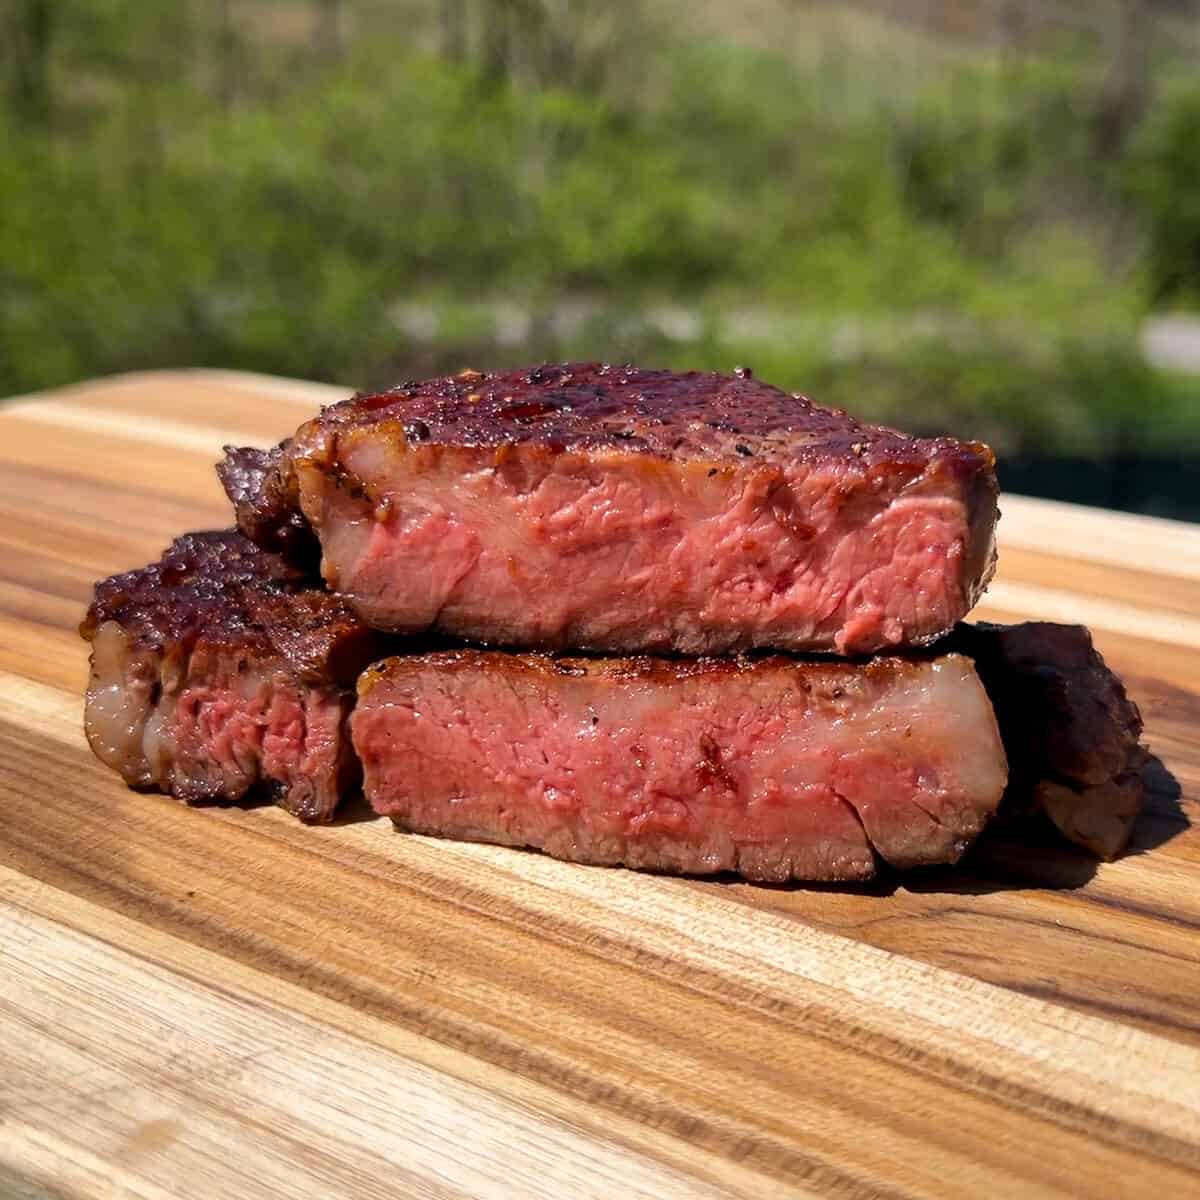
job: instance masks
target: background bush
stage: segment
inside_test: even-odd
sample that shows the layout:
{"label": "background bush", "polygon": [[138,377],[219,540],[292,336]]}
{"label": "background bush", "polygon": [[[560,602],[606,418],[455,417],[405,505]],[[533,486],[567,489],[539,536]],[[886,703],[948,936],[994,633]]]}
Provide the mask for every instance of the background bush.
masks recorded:
{"label": "background bush", "polygon": [[1148,310],[1200,303],[1200,89],[1193,80],[1200,26],[1187,3],[1080,4],[1081,21],[1002,26],[1012,5],[973,6],[996,20],[960,29],[962,5],[924,5],[921,27],[879,18],[870,4],[756,3],[742,13],[718,4],[456,0],[398,3],[339,0],[185,0],[166,6],[128,0],[11,0],[0,35],[4,91],[0,141],[0,395],[125,369],[174,364],[235,366],[366,386],[441,368],[579,355],[727,368],[746,361],[769,380],[907,427],[989,437],[1011,455],[1052,451],[1092,457],[1200,453],[1200,387],[1145,365],[1137,337]]}

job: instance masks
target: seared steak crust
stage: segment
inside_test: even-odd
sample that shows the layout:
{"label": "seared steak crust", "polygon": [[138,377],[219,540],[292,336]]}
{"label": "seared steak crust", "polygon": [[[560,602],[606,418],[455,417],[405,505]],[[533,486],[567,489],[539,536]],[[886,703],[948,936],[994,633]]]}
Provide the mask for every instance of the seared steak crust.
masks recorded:
{"label": "seared steak crust", "polygon": [[992,701],[1009,758],[1011,775],[1004,808],[1018,815],[1040,808],[1065,836],[1109,861],[1125,848],[1147,795],[1142,772],[1149,756],[1139,741],[1143,726],[1140,712],[1094,646],[1090,632],[1082,626],[1037,622],[1007,626],[985,623],[961,626],[947,644],[972,657]]}
{"label": "seared steak crust", "polygon": [[201,638],[210,647],[220,646],[279,662],[301,680],[352,688],[357,674],[383,640],[365,628],[342,600],[322,589],[318,580],[282,556],[265,552],[235,529],[184,534],[175,540],[157,563],[100,581],[79,632],[90,642],[103,622],[115,621],[134,647],[160,650],[168,646],[185,649]]}
{"label": "seared steak crust", "polygon": [[322,542],[324,576],[371,625],[407,632],[432,629],[473,640],[513,645],[704,654],[759,647],[864,654],[889,646],[926,644],[945,633],[973,606],[993,571],[996,492],[993,454],[982,444],[918,438],[861,422],[750,378],[569,363],[524,371],[468,372],[349,399],[324,411],[274,452],[231,450],[220,470],[247,536],[273,547],[296,535],[298,505]]}
{"label": "seared steak crust", "polygon": [[158,788],[185,800],[236,799],[261,786],[272,792],[280,804],[305,820],[325,820],[358,772],[346,727],[357,673],[383,650],[383,639],[363,627],[345,605],[280,556],[267,553],[233,530],[184,535],[173,543],[159,562],[100,582],[79,632],[92,644],[92,669],[84,725],[94,752],[133,785]]}
{"label": "seared steak crust", "polygon": [[824,462],[836,455],[859,465],[919,474],[935,461],[946,470],[973,476],[992,470],[993,456],[985,446],[945,438],[919,439],[891,429],[861,423],[844,412],[821,407],[800,394],[787,393],[744,372],[735,375],[657,370],[592,363],[572,363],[492,372],[471,371],[398,386],[382,393],[362,393],[324,410],[318,422],[326,429],[343,433],[397,420],[409,442],[452,446],[500,448],[533,445],[556,452],[604,450],[642,453],[672,462],[700,461],[744,470],[749,462],[788,463],[799,459]]}
{"label": "seared steak crust", "polygon": [[237,526],[258,545],[268,550],[280,552],[301,565],[315,564],[319,555],[319,547],[310,527],[299,510],[293,475],[282,469],[289,442],[268,450],[225,447],[226,456],[217,466],[218,476],[234,507]]}

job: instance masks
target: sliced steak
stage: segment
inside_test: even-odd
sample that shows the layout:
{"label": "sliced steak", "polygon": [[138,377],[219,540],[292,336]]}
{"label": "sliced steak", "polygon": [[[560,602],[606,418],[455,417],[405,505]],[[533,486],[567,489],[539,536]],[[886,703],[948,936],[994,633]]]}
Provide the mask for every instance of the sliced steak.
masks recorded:
{"label": "sliced steak", "polygon": [[564,860],[692,873],[734,871],[755,880],[861,880],[874,875],[877,855],[896,867],[955,862],[997,808],[1006,780],[1005,756],[990,704],[969,660],[954,654],[923,661],[889,658],[861,664],[768,658],[756,661],[555,658],[542,655],[465,650],[392,658],[363,673],[352,728],[371,805],[406,831],[540,848]]}
{"label": "sliced steak", "polygon": [[374,627],[407,632],[430,629],[489,644],[707,654],[757,647],[856,654],[929,642],[950,630],[978,599],[993,569],[997,490],[992,453],[982,444],[919,438],[868,425],[743,375],[681,374],[588,363],[483,374],[472,371],[351,399],[327,409],[274,452],[231,449],[221,471],[245,533],[272,547],[297,537],[297,505],[320,538],[325,579]]}
{"label": "sliced steak", "polygon": [[1094,648],[1090,632],[1083,626],[1033,622],[1008,626],[982,623],[960,627],[947,644],[972,656],[994,706],[1010,763],[1010,781],[1004,808],[1019,816],[1040,808],[1065,836],[1108,861],[1124,850],[1147,795],[1142,771],[1149,757],[1139,741],[1143,720],[1121,683]]}
{"label": "sliced steak", "polygon": [[346,728],[357,673],[383,650],[385,640],[363,626],[348,608],[279,556],[263,551],[236,531],[189,534],[176,540],[158,563],[101,581],[80,631],[92,646],[92,666],[85,713],[85,730],[95,754],[135,786],[160,789],[187,801],[240,798],[261,784],[282,806],[307,821],[328,819],[343,789],[357,781],[358,769]]}
{"label": "sliced steak", "polygon": [[294,475],[282,469],[291,442],[285,442],[270,450],[242,449],[230,453],[217,467],[218,476],[233,505],[238,526],[249,538],[264,549],[283,554],[294,563],[305,568],[318,561],[320,550],[312,529],[299,510]]}

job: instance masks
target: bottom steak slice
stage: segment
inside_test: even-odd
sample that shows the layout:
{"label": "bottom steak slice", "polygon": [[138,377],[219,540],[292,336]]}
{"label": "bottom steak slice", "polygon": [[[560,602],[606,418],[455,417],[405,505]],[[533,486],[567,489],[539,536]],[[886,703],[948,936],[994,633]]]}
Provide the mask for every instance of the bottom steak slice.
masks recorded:
{"label": "bottom steak slice", "polygon": [[371,805],[406,831],[538,848],[564,860],[693,873],[733,871],[753,880],[860,880],[876,873],[876,855],[897,868],[956,861],[987,822],[1005,791],[1006,761],[993,710],[969,659],[955,653],[924,660],[890,658],[855,664],[772,658],[749,661],[556,658],[542,655],[460,650],[388,659],[363,674],[352,729]]}
{"label": "bottom steak slice", "polygon": [[364,628],[339,599],[327,594],[279,556],[262,551],[236,531],[191,533],[176,540],[158,563],[101,581],[80,631],[93,650],[84,726],[93,751],[131,785],[159,789],[190,802],[206,799],[237,800],[253,790],[270,792],[281,806],[308,822],[329,819],[342,793],[360,776],[345,724],[353,705],[353,682],[363,667],[383,652],[384,640]]}

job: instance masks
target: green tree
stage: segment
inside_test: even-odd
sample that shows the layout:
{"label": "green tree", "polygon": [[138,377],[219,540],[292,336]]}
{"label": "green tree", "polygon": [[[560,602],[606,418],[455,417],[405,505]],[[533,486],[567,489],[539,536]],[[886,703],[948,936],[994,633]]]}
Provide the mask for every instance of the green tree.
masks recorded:
{"label": "green tree", "polygon": [[10,99],[15,109],[28,118],[39,119],[47,117],[51,108],[51,55],[56,25],[56,9],[52,0],[12,0],[4,26],[6,37]]}

